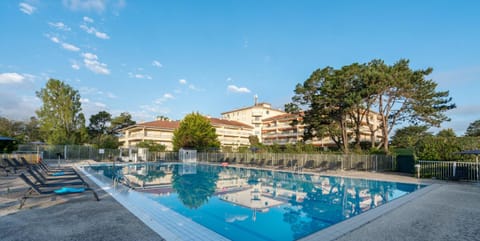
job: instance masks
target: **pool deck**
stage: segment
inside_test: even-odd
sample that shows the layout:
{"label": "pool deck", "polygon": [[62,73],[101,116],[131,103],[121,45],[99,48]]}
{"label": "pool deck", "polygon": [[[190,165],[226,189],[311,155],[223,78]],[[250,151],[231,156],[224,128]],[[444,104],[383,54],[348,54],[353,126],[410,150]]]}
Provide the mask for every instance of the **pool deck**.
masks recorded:
{"label": "pool deck", "polygon": [[[0,232],[1,240],[108,240],[116,241],[129,240],[165,240],[152,230],[102,189],[91,183],[101,198],[100,202],[95,201],[90,193],[57,197],[56,199],[44,198],[28,199],[22,210],[18,209],[18,198],[27,190],[27,186],[18,178],[0,173]],[[424,183],[433,184],[426,188],[374,209],[308,237],[303,240],[340,240],[344,241],[353,240],[480,240],[480,183],[447,182],[432,180],[420,180]],[[413,183],[420,182],[415,178],[394,173],[348,172],[329,172],[325,175],[336,175],[350,177]]]}

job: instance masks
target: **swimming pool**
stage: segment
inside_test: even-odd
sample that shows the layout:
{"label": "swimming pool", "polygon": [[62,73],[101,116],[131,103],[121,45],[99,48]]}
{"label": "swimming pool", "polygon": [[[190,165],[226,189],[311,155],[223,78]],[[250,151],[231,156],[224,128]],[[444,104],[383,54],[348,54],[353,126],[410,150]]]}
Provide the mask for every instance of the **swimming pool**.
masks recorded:
{"label": "swimming pool", "polygon": [[151,205],[150,202],[173,211],[181,216],[231,240],[297,240],[376,207],[419,189],[421,185],[317,175],[243,168],[239,167],[224,167],[212,165],[190,164],[141,164],[117,166],[93,166],[84,168],[89,173],[109,179],[118,176],[144,198],[140,205]]}

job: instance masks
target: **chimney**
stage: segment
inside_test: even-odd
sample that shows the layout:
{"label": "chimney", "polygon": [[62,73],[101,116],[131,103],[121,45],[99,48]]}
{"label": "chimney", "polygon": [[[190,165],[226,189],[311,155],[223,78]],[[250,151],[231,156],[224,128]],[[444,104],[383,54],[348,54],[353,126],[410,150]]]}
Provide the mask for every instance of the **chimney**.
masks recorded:
{"label": "chimney", "polygon": [[258,102],[258,96],[256,93],[254,96],[254,106],[257,106]]}

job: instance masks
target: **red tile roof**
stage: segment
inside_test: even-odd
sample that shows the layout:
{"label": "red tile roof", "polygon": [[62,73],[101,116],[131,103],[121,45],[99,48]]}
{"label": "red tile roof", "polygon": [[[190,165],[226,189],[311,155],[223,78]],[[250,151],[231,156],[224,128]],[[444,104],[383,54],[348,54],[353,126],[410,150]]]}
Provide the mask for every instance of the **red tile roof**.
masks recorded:
{"label": "red tile roof", "polygon": [[286,113],[286,114],[279,115],[264,119],[263,121],[267,121],[284,120],[291,120],[300,116],[297,114]]}
{"label": "red tile roof", "polygon": [[147,127],[151,127],[165,129],[176,129],[179,125],[180,122],[178,121],[172,121],[160,120],[156,120],[158,121],[153,121],[149,122],[139,123],[130,127],[138,126]]}
{"label": "red tile roof", "polygon": [[249,125],[245,124],[241,122],[229,120],[216,118],[210,118],[211,124],[214,126],[225,125],[239,127],[244,128],[248,128],[253,129],[253,127]]}
{"label": "red tile roof", "polygon": [[[156,121],[155,121],[140,123],[127,127],[124,129],[129,129],[135,127],[149,127],[163,129],[175,129],[179,127],[180,121],[172,121],[158,120]],[[236,121],[214,118],[209,118],[210,121],[213,126],[230,126],[244,128],[248,128],[253,129],[253,127],[249,125]]]}

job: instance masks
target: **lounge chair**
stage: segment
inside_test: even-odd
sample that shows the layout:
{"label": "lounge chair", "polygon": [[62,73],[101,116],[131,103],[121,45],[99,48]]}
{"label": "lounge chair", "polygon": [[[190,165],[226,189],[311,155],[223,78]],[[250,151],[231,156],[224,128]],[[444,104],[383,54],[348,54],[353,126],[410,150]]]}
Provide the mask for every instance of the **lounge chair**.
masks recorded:
{"label": "lounge chair", "polygon": [[93,193],[94,197],[97,201],[101,201],[100,200],[96,192],[92,189],[88,187],[75,187],[66,185],[60,188],[49,188],[47,189],[38,185],[34,184],[26,175],[22,173],[18,176],[30,187],[21,199],[19,209],[22,208],[27,198],[42,197],[47,197],[57,195],[62,195],[75,194],[82,193],[86,191],[90,191]]}
{"label": "lounge chair", "polygon": [[3,160],[12,170],[13,168],[13,170],[16,175],[16,171],[21,168],[22,167],[20,167],[15,164],[10,160],[7,158],[3,158]]}
{"label": "lounge chair", "polygon": [[[62,186],[67,185],[83,185],[88,187],[88,184],[81,179],[82,178],[68,179],[64,179],[48,180],[38,175],[31,169],[27,170],[27,171],[30,175],[30,176],[34,178],[37,184],[38,185],[46,187]],[[70,182],[73,180],[80,180],[75,182]]]}
{"label": "lounge chair", "polygon": [[65,174],[76,174],[76,173],[75,169],[71,168],[72,167],[60,168],[54,168],[50,167],[43,162],[39,162],[37,165],[40,169],[46,173],[50,174],[62,172]]}
{"label": "lounge chair", "polygon": [[308,169],[313,169],[314,167],[314,160],[307,160],[304,166],[303,167],[303,168]]}
{"label": "lounge chair", "polygon": [[0,165],[0,168],[3,169],[7,177],[10,171],[8,168],[10,167],[6,166]]}
{"label": "lounge chair", "polygon": [[27,161],[24,157],[20,157],[20,159],[23,165],[28,167],[32,165],[32,164]]}
{"label": "lounge chair", "polygon": [[57,173],[50,174],[46,172],[37,166],[34,167],[30,169],[43,179],[47,181],[60,180],[72,180],[81,179],[81,177],[78,173],[74,172],[70,173],[59,173],[62,175],[56,175]]}
{"label": "lounge chair", "polygon": [[19,161],[15,158],[11,158],[10,160],[18,167],[20,168],[24,167],[28,167],[28,165],[24,165]]}

